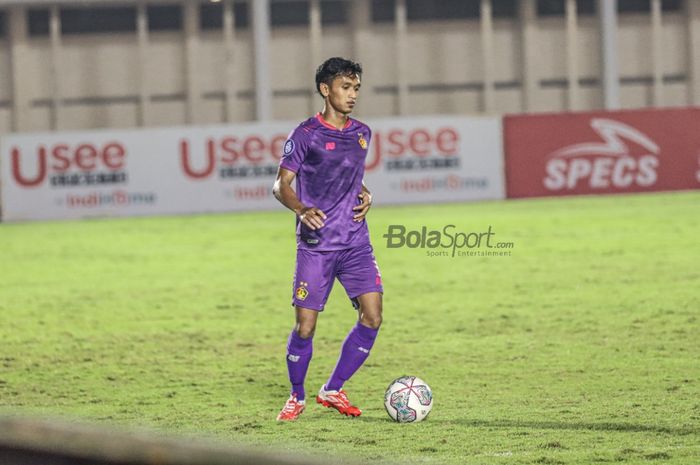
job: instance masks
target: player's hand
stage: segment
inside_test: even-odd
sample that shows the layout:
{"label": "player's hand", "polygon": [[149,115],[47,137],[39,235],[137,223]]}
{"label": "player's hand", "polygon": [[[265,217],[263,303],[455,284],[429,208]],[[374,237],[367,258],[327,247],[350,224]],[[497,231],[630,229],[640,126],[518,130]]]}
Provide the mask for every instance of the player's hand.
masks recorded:
{"label": "player's hand", "polygon": [[304,207],[299,211],[298,217],[302,223],[312,230],[317,230],[324,226],[323,220],[327,219],[325,213],[321,210],[315,207]]}
{"label": "player's hand", "polygon": [[352,209],[357,212],[353,217],[353,221],[358,222],[363,221],[372,203],[372,197],[370,193],[364,191],[357,196],[363,202]]}

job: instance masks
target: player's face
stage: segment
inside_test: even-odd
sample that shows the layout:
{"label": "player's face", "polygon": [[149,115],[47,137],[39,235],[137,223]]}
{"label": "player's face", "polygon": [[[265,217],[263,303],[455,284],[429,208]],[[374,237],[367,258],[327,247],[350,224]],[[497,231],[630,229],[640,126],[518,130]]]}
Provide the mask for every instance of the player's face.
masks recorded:
{"label": "player's face", "polygon": [[359,76],[356,75],[352,77],[346,76],[337,76],[331,83],[327,100],[334,109],[343,114],[348,114],[352,112],[357,101],[361,84]]}

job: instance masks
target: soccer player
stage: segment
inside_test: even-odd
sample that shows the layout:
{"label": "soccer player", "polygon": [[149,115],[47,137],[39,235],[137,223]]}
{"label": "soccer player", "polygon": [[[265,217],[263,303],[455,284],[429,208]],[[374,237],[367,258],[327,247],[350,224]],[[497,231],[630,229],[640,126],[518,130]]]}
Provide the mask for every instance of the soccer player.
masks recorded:
{"label": "soccer player", "polygon": [[[371,193],[363,184],[364,165],[371,136],[369,126],[349,117],[358,99],[362,67],[357,63],[338,57],[329,59],[318,67],[315,78],[317,91],[324,99],[324,110],[305,121],[292,131],[284,146],[284,152],[273,189],[274,197],[296,214],[297,252],[292,304],[295,308],[296,323],[288,339],[287,364],[292,393],[276,420],[288,421],[297,419],[305,408],[306,395],[304,381],[312,355],[312,341],[319,313],[323,310],[335,279],[340,281],[358,314],[358,320],[345,339],[336,365],[327,382],[321,387],[316,399],[317,403],[349,416],[359,416],[362,411],[351,403],[342,387],[368,358],[382,321],[382,286],[380,273],[372,249],[365,217],[372,203]],[[291,186],[296,178],[296,192]]]}

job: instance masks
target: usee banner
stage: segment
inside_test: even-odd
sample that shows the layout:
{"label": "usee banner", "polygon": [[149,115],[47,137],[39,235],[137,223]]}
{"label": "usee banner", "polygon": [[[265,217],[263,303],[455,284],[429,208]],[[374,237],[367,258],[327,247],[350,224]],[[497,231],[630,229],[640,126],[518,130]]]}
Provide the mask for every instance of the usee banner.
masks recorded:
{"label": "usee banner", "polygon": [[25,134],[3,137],[0,145],[1,155],[3,220],[70,218],[226,211],[274,207],[275,202],[271,195],[271,186],[289,126],[285,124],[251,125],[231,127],[191,127],[120,131],[102,131],[71,133]]}
{"label": "usee banner", "polygon": [[500,118],[483,118],[425,117],[396,120],[377,120],[368,122],[373,132],[366,164],[365,182],[378,202],[389,203],[407,203],[487,199],[502,199],[505,195],[503,172],[502,128]]}
{"label": "usee banner", "polygon": [[507,197],[521,197],[692,189],[700,189],[700,109],[695,108],[561,114],[507,116],[504,121]]}
{"label": "usee banner", "polygon": [[[229,211],[282,208],[273,197],[271,189],[287,135],[298,123],[277,122],[264,124],[82,132],[8,135],[0,139],[0,171],[2,214],[4,220],[48,219]],[[504,198],[501,122],[495,118],[474,119],[437,117],[368,121],[373,133],[367,156],[366,183],[380,203],[401,203]]]}

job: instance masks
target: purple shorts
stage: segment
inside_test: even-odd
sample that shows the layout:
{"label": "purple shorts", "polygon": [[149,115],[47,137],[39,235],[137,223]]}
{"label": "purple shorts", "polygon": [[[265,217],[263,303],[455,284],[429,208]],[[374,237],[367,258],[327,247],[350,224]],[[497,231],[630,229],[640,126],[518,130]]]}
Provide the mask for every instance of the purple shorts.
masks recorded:
{"label": "purple shorts", "polygon": [[297,249],[297,257],[293,288],[293,296],[292,305],[319,311],[323,311],[324,307],[332,288],[335,278],[339,280],[355,308],[360,308],[356,297],[371,292],[383,292],[380,272],[370,244],[366,244],[355,248],[333,251],[313,251],[301,249]]}

